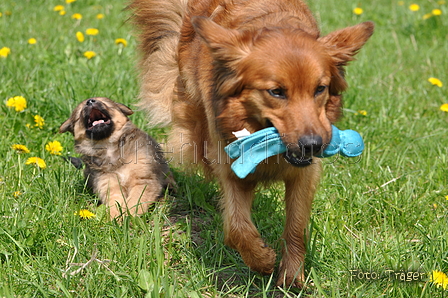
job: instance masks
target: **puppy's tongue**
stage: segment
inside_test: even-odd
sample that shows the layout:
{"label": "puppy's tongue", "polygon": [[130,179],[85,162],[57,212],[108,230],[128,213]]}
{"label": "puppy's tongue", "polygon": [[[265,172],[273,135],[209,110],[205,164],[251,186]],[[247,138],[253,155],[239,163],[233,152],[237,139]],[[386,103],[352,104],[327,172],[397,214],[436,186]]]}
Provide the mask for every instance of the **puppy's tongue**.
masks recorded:
{"label": "puppy's tongue", "polygon": [[101,119],[102,120],[97,120],[92,123],[92,126],[95,126],[101,123],[104,123],[105,121]]}

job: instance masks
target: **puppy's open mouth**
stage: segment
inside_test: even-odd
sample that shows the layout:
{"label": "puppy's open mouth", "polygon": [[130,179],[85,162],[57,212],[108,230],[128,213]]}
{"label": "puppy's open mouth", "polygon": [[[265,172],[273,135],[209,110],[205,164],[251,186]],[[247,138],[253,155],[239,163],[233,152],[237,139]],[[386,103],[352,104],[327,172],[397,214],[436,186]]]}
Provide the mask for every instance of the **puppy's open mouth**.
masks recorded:
{"label": "puppy's open mouth", "polygon": [[96,140],[100,140],[108,137],[113,133],[114,124],[109,114],[106,109],[102,108],[102,106],[98,104],[94,104],[98,107],[86,106],[84,120],[86,131],[86,136],[91,139]]}
{"label": "puppy's open mouth", "polygon": [[111,121],[110,117],[104,113],[97,109],[93,108],[92,108],[88,117],[87,120],[86,126],[87,130],[93,130],[94,126],[110,125]]}

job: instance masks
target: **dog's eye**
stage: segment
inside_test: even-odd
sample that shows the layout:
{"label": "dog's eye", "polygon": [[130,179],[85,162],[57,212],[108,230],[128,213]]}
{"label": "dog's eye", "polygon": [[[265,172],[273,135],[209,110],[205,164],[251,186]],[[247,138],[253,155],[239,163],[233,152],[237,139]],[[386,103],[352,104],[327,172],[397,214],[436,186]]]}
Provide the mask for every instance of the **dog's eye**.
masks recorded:
{"label": "dog's eye", "polygon": [[315,92],[315,96],[317,96],[324,92],[326,90],[327,86],[322,85],[317,87]]}
{"label": "dog's eye", "polygon": [[280,88],[274,88],[276,89],[271,89],[267,90],[268,94],[276,98],[285,99],[286,99],[286,91],[284,89]]}

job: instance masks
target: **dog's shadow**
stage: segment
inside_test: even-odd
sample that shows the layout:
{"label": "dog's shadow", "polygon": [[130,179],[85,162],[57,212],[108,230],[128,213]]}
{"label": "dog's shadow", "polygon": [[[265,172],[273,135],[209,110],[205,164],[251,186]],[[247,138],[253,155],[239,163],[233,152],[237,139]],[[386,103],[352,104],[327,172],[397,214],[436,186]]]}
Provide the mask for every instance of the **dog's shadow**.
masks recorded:
{"label": "dog's shadow", "polygon": [[[188,230],[190,234],[194,252],[199,262],[212,273],[217,290],[224,293],[234,290],[239,287],[244,292],[249,292],[249,297],[262,297],[261,291],[267,291],[274,297],[284,297],[284,291],[278,290],[275,286],[277,278],[275,271],[273,275],[263,276],[250,270],[244,263],[239,253],[224,244],[223,225],[219,203],[220,193],[218,185],[213,181],[206,181],[204,177],[199,174],[192,174],[188,175],[174,171],[173,173],[178,186],[175,195],[165,197],[165,201],[169,206],[168,217],[172,224],[184,231]],[[277,252],[277,268],[280,261],[282,246],[283,248],[282,236],[285,218],[284,213],[284,204],[283,200],[284,190],[283,186],[274,184],[267,189],[261,188],[257,190],[253,207],[252,218],[263,239]],[[297,293],[298,289],[290,290]]]}

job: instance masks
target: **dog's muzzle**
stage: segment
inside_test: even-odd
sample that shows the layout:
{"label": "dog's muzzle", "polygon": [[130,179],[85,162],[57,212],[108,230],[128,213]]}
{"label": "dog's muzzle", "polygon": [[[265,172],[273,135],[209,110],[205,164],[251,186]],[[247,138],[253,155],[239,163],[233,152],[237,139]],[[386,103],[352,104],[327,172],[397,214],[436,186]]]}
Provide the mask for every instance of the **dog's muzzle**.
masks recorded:
{"label": "dog's muzzle", "polygon": [[287,150],[284,154],[285,160],[292,165],[298,167],[304,167],[312,164],[312,160],[313,156],[318,155],[323,149],[323,140],[321,136],[317,135],[305,135],[299,139],[297,144],[287,144]]}

